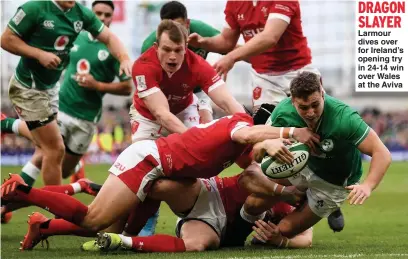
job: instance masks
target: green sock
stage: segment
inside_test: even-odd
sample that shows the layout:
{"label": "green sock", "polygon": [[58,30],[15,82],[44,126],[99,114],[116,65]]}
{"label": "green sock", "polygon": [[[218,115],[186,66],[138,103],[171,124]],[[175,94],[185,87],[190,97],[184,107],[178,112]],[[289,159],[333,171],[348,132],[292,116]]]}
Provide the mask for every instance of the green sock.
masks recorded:
{"label": "green sock", "polygon": [[20,175],[29,186],[32,186],[37,178],[40,174],[40,169],[30,162],[28,162],[23,168],[21,173]]}
{"label": "green sock", "polygon": [[15,118],[5,118],[5,119],[1,121],[1,132],[8,133],[13,133],[13,125],[16,120]]}

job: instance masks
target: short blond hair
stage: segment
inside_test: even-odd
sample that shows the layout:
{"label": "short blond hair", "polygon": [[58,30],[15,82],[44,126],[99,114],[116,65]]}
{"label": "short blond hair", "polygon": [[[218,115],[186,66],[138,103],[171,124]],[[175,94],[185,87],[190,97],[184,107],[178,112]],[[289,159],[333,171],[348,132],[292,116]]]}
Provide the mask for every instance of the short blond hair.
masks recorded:
{"label": "short blond hair", "polygon": [[167,32],[168,36],[169,36],[170,40],[178,44],[187,42],[188,33],[186,28],[182,25],[176,22],[171,20],[165,19],[166,20],[162,20],[158,27],[156,34],[157,42],[157,44],[159,44],[161,37],[164,32]]}

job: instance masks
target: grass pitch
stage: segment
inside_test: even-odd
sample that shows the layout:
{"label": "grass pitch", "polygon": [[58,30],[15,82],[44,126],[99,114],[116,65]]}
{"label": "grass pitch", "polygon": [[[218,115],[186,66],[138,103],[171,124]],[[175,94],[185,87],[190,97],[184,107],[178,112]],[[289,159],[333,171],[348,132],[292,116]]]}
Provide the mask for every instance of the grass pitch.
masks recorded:
{"label": "grass pitch", "polygon": [[[315,226],[314,231],[313,247],[309,249],[297,250],[281,250],[270,248],[248,247],[236,249],[225,249],[214,251],[198,253],[170,254],[144,254],[129,252],[123,252],[114,254],[88,253],[80,251],[79,246],[90,239],[70,236],[55,236],[49,238],[50,246],[49,251],[39,245],[32,251],[19,252],[19,244],[27,230],[27,215],[35,211],[40,211],[51,218],[51,214],[43,210],[33,207],[22,209],[14,213],[11,221],[7,224],[1,224],[1,258],[5,259],[24,258],[36,259],[51,258],[88,259],[109,257],[118,259],[131,258],[207,258],[248,259],[333,258],[408,258],[408,162],[394,162],[391,166],[382,183],[372,194],[363,206],[351,206],[347,204],[343,206],[346,225],[344,230],[340,233],[333,233],[329,228],[325,219]],[[174,229],[176,217],[172,214],[166,205],[162,205],[159,221],[156,232],[174,235]],[[103,183],[107,175],[108,165],[94,166],[86,166],[87,177],[98,183]],[[9,173],[18,173],[21,167],[9,167],[1,166],[2,179]],[[92,197],[80,194],[75,197],[88,204]],[[223,173],[223,175],[232,175],[239,171],[235,166]],[[364,164],[365,171],[368,171],[368,164]],[[36,186],[41,186],[42,182],[38,181]]]}

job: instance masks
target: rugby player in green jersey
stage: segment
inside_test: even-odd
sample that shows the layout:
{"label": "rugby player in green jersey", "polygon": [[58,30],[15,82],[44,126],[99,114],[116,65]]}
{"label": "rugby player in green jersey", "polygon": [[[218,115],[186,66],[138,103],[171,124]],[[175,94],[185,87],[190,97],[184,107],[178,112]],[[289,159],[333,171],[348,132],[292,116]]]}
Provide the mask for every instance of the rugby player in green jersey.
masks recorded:
{"label": "rugby player in green jersey", "polygon": [[[110,53],[106,45],[93,37],[90,32],[82,31],[79,35],[74,43],[70,53],[70,61],[67,67],[62,85],[59,94],[59,107],[58,122],[65,146],[65,155],[63,161],[62,172],[63,178],[69,177],[73,172],[74,168],[82,157],[86,152],[96,131],[96,124],[100,120],[102,112],[102,99],[106,93],[118,95],[129,95],[132,90],[130,79],[125,73],[119,75],[119,62]],[[112,1],[94,1],[92,4],[92,10],[96,15],[108,28],[111,24],[114,10],[114,5]],[[38,173],[41,166],[41,159],[34,159],[24,167],[28,169],[34,166]],[[34,181],[36,175],[30,175],[22,178],[32,177]],[[116,76],[119,78],[119,82],[113,82]],[[32,171],[23,169],[23,172],[28,171]]]}
{"label": "rugby player in green jersey", "polygon": [[[188,18],[187,11],[186,7],[181,3],[177,1],[170,1],[163,5],[160,11],[160,16],[161,20],[170,19],[179,23],[186,27],[190,33],[196,33],[204,37],[211,37],[216,35],[220,33],[218,30],[207,24],[201,21]],[[199,99],[198,103],[200,119],[200,123],[205,123],[209,122],[213,119],[212,114],[211,100],[202,90],[199,86],[194,91],[194,93]],[[153,46],[156,41],[156,31],[154,31],[144,40],[141,51],[143,53],[148,49]],[[188,48],[205,59],[206,59],[209,52],[201,48],[195,48],[189,45]]]}
{"label": "rugby player in green jersey", "polygon": [[[120,61],[119,73],[131,74],[131,61],[122,43],[89,9],[74,1],[28,1],[18,8],[17,12],[10,21],[1,38],[1,47],[5,50],[21,57],[20,61],[12,78],[9,85],[9,97],[21,119],[25,121],[32,134],[35,144],[41,147],[43,154],[42,167],[44,184],[49,185],[57,185],[61,183],[61,166],[64,153],[64,144],[55,119],[58,109],[58,81],[63,70],[69,64],[69,53],[76,38],[83,29],[88,31],[99,40],[106,44],[112,55]],[[77,79],[83,81],[86,77],[80,77]]]}
{"label": "rugby player in green jersey", "polygon": [[[306,199],[305,203],[279,223],[279,230],[285,237],[291,237],[306,230],[334,211],[338,210],[347,198],[352,205],[362,205],[370,196],[372,191],[379,185],[391,162],[391,154],[374,131],[363,120],[358,113],[342,102],[324,93],[322,89],[319,76],[310,72],[302,72],[292,80],[290,85],[291,97],[284,100],[278,104],[267,123],[275,127],[283,127],[284,137],[288,138],[291,133],[295,133],[297,128],[308,127],[313,133],[318,135],[320,141],[313,139],[306,141],[298,140],[310,146],[311,154],[306,168],[299,173],[289,178],[274,181],[284,185],[294,185],[299,189],[306,192]],[[272,184],[261,171],[258,165],[251,165],[240,180],[257,195],[253,195],[248,198],[241,212],[241,217],[249,223],[251,216],[260,215],[276,201],[262,198],[262,187]],[[367,175],[364,180],[360,182],[362,174],[362,153],[372,157]]]}

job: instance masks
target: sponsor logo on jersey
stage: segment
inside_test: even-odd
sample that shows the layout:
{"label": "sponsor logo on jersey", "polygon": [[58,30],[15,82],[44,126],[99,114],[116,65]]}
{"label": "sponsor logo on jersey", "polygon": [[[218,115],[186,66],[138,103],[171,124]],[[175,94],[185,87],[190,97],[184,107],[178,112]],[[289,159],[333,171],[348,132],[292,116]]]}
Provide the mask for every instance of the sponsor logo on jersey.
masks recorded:
{"label": "sponsor logo on jersey", "polygon": [[250,29],[242,31],[242,33],[243,37],[247,37],[251,38],[255,36],[259,33],[260,33],[265,29],[263,28],[258,28],[254,29]]}
{"label": "sponsor logo on jersey", "polygon": [[13,18],[12,21],[16,24],[14,25],[19,25],[19,24],[23,19],[26,15],[26,13],[21,9],[20,9]]}
{"label": "sponsor logo on jersey", "polygon": [[183,83],[182,85],[183,89],[188,89],[189,87],[189,85]]}
{"label": "sponsor logo on jersey", "polygon": [[258,100],[261,96],[262,92],[262,88],[258,86],[254,88],[253,91],[253,98],[254,100]]}
{"label": "sponsor logo on jersey", "polygon": [[321,149],[325,152],[329,152],[333,150],[334,146],[334,143],[332,139],[325,139],[321,141],[320,144]]}
{"label": "sponsor logo on jersey", "polygon": [[52,20],[45,20],[43,23],[44,28],[49,29],[54,29],[54,21]]}
{"label": "sponsor logo on jersey", "polygon": [[275,4],[275,9],[279,9],[282,10],[286,12],[290,12],[290,8],[281,4]]}
{"label": "sponsor logo on jersey", "polygon": [[90,72],[91,66],[88,60],[84,59],[80,59],[77,63],[77,73],[82,74],[88,74]]}
{"label": "sponsor logo on jersey", "polygon": [[64,48],[68,45],[69,41],[69,37],[64,35],[60,36],[56,39],[56,40],[54,44],[54,47],[55,49],[60,51],[66,49]]}
{"label": "sponsor logo on jersey", "polygon": [[244,19],[244,14],[238,14],[237,17],[238,22],[239,21],[243,21]]}
{"label": "sponsor logo on jersey", "polygon": [[137,89],[139,92],[143,91],[147,89],[147,85],[146,83],[145,76],[143,75],[138,75],[140,76],[135,76],[135,78]]}
{"label": "sponsor logo on jersey", "polygon": [[77,21],[73,23],[75,31],[75,32],[79,33],[82,29],[83,25],[83,21]]}
{"label": "sponsor logo on jersey", "polygon": [[103,61],[107,59],[109,55],[109,52],[105,50],[99,50],[98,55],[98,59],[101,61]]}

